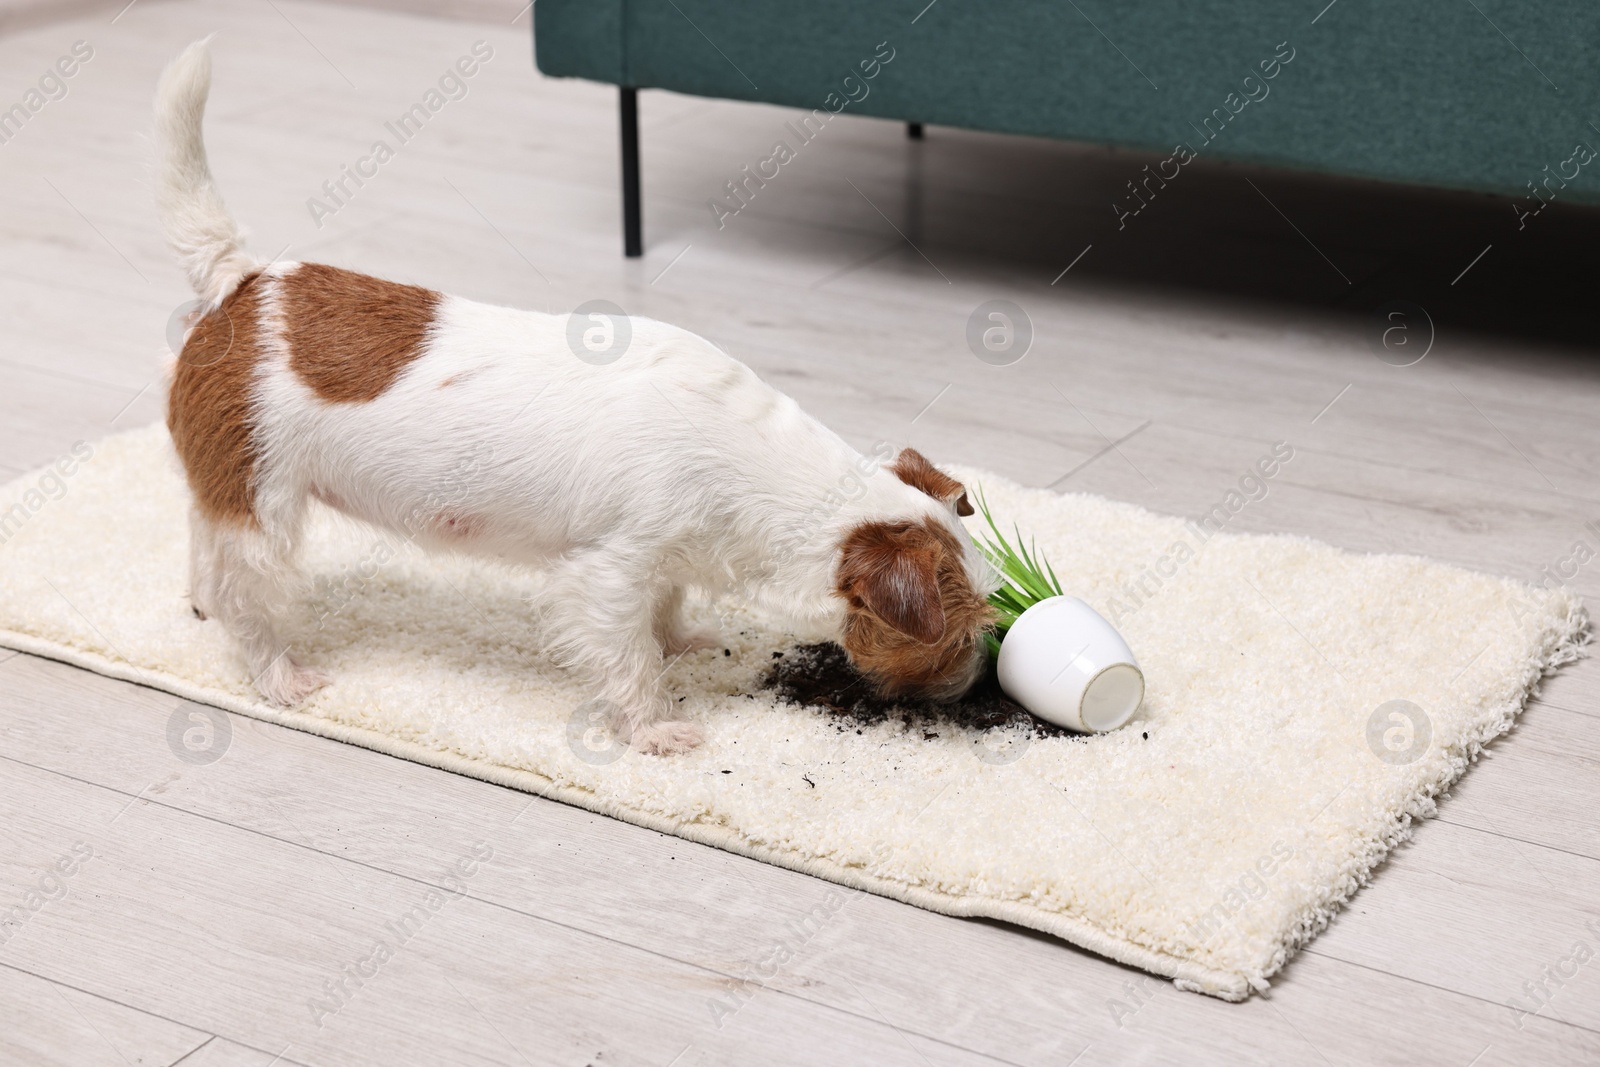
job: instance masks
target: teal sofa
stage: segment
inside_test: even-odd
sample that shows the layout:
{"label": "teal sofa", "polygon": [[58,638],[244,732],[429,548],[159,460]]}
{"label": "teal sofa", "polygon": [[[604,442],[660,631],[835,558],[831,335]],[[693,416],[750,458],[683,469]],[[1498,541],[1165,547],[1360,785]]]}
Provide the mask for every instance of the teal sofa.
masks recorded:
{"label": "teal sofa", "polygon": [[1195,158],[1240,161],[1500,195],[1518,228],[1554,200],[1600,201],[1600,4],[1592,0],[1290,0],[892,0],[541,0],[534,8],[535,56],[542,73],[618,85],[621,93],[625,253],[642,253],[636,92],[646,88],[901,120],[918,136],[924,123],[1109,144],[1161,153],[1162,158],[1139,174],[1107,209],[1122,218]]}

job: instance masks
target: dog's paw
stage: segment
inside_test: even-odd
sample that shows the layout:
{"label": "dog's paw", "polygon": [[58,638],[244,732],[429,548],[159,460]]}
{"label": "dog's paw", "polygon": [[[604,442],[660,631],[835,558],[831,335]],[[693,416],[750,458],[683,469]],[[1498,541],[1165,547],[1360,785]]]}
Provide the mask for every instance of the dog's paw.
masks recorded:
{"label": "dog's paw", "polygon": [[274,662],[256,681],[257,688],[265,699],[274,704],[286,707],[296,706],[331,681],[331,677],[323,672],[301,666],[285,656]]}
{"label": "dog's paw", "polygon": [[717,631],[707,628],[694,628],[671,634],[662,642],[663,655],[667,657],[679,656],[687,653],[721,646],[721,636]]}
{"label": "dog's paw", "polygon": [[699,746],[705,738],[703,728],[695,723],[683,721],[663,721],[640,727],[634,731],[631,741],[632,747],[645,754],[667,756],[689,751]]}

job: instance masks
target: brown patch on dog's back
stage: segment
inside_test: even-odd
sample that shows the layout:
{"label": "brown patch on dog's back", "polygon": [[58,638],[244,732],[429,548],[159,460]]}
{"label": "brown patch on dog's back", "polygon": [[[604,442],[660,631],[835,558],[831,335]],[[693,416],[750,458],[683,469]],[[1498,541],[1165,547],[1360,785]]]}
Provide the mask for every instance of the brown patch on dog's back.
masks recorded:
{"label": "brown patch on dog's back", "polygon": [[255,369],[262,358],[261,325],[263,282],[259,274],[250,275],[190,332],[177,362],[169,394],[167,424],[199,510],[211,521],[254,526],[255,452],[252,437],[252,406]]}
{"label": "brown patch on dog's back", "polygon": [[920,453],[908,447],[901,450],[889,469],[904,483],[954,508],[959,516],[973,515],[974,510],[967,498],[964,485],[937,468]]}
{"label": "brown patch on dog's back", "polygon": [[368,402],[380,396],[421,352],[436,315],[440,293],[319,264],[301,264],[282,281],[281,310],[286,327],[290,368],[325,401],[344,403]]}
{"label": "brown patch on dog's back", "polygon": [[836,593],[847,601],[847,615],[841,642],[851,660],[884,696],[919,695],[938,700],[954,699],[966,691],[979,676],[985,655],[981,635],[994,614],[986,599],[974,587],[966,569],[961,541],[940,522],[927,520],[859,523],[842,542],[836,578]]}

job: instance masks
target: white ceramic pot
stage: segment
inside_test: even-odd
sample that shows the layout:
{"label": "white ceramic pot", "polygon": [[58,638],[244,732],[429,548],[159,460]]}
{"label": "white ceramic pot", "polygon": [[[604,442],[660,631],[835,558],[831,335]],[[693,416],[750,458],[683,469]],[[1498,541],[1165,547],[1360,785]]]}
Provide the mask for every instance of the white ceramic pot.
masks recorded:
{"label": "white ceramic pot", "polygon": [[997,675],[1003,691],[1037,717],[1066,728],[1083,732],[1104,732],[1122,727],[1138,709],[1144,697],[1144,678],[1133,654],[1117,630],[1084,601],[1070,595],[1047,598],[1028,608],[1004,636],[997,661]]}

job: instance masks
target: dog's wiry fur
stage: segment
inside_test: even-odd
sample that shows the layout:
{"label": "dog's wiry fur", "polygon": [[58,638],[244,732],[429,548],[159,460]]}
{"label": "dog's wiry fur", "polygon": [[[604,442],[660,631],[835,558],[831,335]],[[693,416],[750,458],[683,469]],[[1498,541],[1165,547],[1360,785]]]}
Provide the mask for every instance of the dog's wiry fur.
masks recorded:
{"label": "dog's wiry fur", "polygon": [[277,624],[299,587],[293,559],[310,498],[432,549],[474,553],[545,569],[540,606],[549,644],[616,708],[614,727],[640,750],[665,754],[697,745],[701,727],[671,718],[675,705],[662,686],[663,658],[715,640],[686,626],[681,610],[685,590],[739,595],[788,619],[802,635],[832,637],[883,693],[955,698],[977,679],[994,577],[956,518],[971,511],[961,485],[908,448],[869,474],[856,451],[741,364],[694,334],[648,319],[631,319],[632,341],[622,358],[602,366],[583,361],[568,346],[568,317],[494,307],[319,265],[253,261],[211,181],[200,130],[209,81],[209,53],[200,41],[169,66],[158,87],[159,202],[166,230],[206,307],[175,366],[168,421],[193,492],[191,590],[196,614],[217,619],[237,640],[263,697],[285,705],[300,702],[326,680],[293,658]]}

